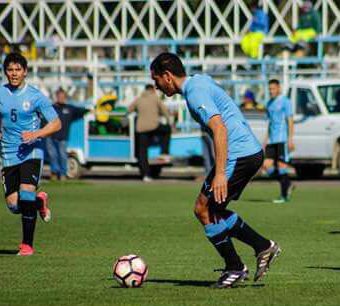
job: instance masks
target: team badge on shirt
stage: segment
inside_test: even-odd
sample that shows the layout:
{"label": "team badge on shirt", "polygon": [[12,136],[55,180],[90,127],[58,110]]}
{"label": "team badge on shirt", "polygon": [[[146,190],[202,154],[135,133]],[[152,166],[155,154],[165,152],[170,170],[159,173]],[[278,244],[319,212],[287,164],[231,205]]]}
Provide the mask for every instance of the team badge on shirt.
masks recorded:
{"label": "team badge on shirt", "polygon": [[24,111],[28,111],[30,109],[31,103],[30,101],[24,101],[22,105]]}

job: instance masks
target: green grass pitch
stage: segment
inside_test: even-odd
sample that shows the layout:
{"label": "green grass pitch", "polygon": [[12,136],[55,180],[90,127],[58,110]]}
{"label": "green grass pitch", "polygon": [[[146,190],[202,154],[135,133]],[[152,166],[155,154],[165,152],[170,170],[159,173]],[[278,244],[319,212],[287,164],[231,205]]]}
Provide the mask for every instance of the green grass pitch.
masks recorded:
{"label": "green grass pitch", "polygon": [[[176,306],[191,305],[309,305],[340,305],[340,190],[337,184],[320,186],[313,184],[301,185],[296,191],[293,202],[287,205],[274,205],[269,201],[277,195],[278,185],[264,181],[250,185],[239,202],[231,204],[230,208],[235,210],[250,224],[268,237],[277,240],[284,250],[262,282],[257,284],[250,280],[241,288],[219,290],[208,287],[219,277],[212,269],[222,267],[222,262],[204,236],[202,229],[192,214],[193,203],[199,188],[198,183],[154,183],[147,185],[134,182],[45,184],[44,189],[50,193],[54,215],[52,224],[44,224],[38,220],[35,246],[37,251],[35,257],[21,258],[10,254],[18,245],[20,238],[20,218],[9,213],[4,204],[0,209],[0,305],[122,305],[151,306],[172,305]],[[121,289],[112,278],[111,269],[115,258],[130,253],[141,255],[149,265],[149,281],[140,289]],[[237,242],[236,246],[252,273],[256,267],[252,249]]]}

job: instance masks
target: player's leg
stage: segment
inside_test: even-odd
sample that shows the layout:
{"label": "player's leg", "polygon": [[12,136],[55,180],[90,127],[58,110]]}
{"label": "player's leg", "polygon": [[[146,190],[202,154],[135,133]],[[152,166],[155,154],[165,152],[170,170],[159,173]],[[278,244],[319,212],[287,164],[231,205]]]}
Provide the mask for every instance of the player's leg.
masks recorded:
{"label": "player's leg", "polygon": [[[39,159],[33,159],[25,161],[21,166],[20,169],[20,185],[26,185],[35,187],[35,191],[39,184],[42,173],[43,167],[43,160]],[[51,219],[51,211],[49,208],[48,195],[45,191],[41,191],[36,194],[36,198],[35,205],[40,215],[41,219],[45,222],[49,222]]]}
{"label": "player's leg", "polygon": [[23,238],[19,253],[18,254],[22,256],[32,255],[34,252],[33,245],[36,221],[37,217],[37,210],[38,210],[43,220],[48,222],[50,219],[50,211],[47,205],[47,198],[43,198],[48,194],[41,192],[42,195],[37,196],[36,190],[39,183],[43,165],[43,161],[39,159],[32,159],[26,161],[20,165],[20,176],[19,199],[20,206],[22,214],[22,224]]}
{"label": "player's leg", "polygon": [[217,219],[210,207],[210,200],[205,194],[201,192],[198,197],[195,204],[194,212],[197,218],[204,227],[205,234],[208,239],[213,245],[217,251],[224,260],[225,266],[220,277],[216,284],[217,288],[226,288],[234,286],[248,277],[248,270],[239,257],[231,239],[229,236],[229,231],[233,224],[235,216],[231,215],[227,218],[223,219]]}
{"label": "player's leg", "polygon": [[36,198],[36,188],[34,185],[26,184],[20,184],[19,196],[20,206],[22,214],[22,230],[23,236],[22,241],[18,255],[25,256],[34,254],[33,244],[35,228],[37,215]]}
{"label": "player's leg", "polygon": [[274,160],[270,158],[266,158],[264,161],[263,165],[263,169],[267,174],[270,177],[274,177],[276,172],[275,165],[275,164]]}
{"label": "player's leg", "polygon": [[21,212],[21,210],[18,202],[18,192],[14,192],[7,196],[6,197],[6,202],[7,206],[11,213],[16,214],[20,214]]}
{"label": "player's leg", "polygon": [[287,147],[287,144],[283,143],[279,143],[281,144],[278,144],[278,155],[277,159],[278,169],[278,178],[280,185],[280,198],[276,200],[273,201],[274,203],[279,204],[285,203],[289,201],[292,192],[294,188],[294,186],[291,182],[290,178],[289,177],[289,155]]}
{"label": "player's leg", "polygon": [[266,172],[269,177],[275,177],[277,174],[277,161],[276,163],[277,158],[277,154],[276,145],[274,144],[270,144],[266,146],[265,151],[265,159],[263,163],[263,168]]}
{"label": "player's leg", "polygon": [[16,214],[20,214],[21,212],[20,206],[19,203],[18,192],[20,183],[19,178],[19,167],[20,166],[17,165],[9,167],[4,167],[2,170],[2,180],[5,197],[5,200],[8,208],[11,213]]}
{"label": "player's leg", "polygon": [[[254,279],[258,280],[265,274],[269,267],[270,262],[279,254],[280,250],[277,244],[273,241],[267,239],[256,231],[234,212],[216,203],[212,203],[211,207],[214,209],[214,214],[226,222],[229,222],[228,236],[235,238],[245,243],[253,248],[257,259],[257,270]],[[263,160],[263,154],[261,152],[248,157],[238,159],[235,165],[228,183],[228,198],[225,204],[225,207],[232,200],[238,200],[244,189],[261,167]]]}
{"label": "player's leg", "polygon": [[224,260],[225,266],[219,279],[216,285],[218,288],[233,287],[248,277],[248,270],[237,253],[229,233],[230,229],[233,227],[235,220],[235,215],[231,214],[222,218],[215,213],[213,196],[210,190],[211,182],[215,174],[215,169],[213,168],[207,177],[202,187],[201,192],[196,201],[194,211],[197,218],[204,227],[205,234],[208,239],[213,245],[217,251]]}

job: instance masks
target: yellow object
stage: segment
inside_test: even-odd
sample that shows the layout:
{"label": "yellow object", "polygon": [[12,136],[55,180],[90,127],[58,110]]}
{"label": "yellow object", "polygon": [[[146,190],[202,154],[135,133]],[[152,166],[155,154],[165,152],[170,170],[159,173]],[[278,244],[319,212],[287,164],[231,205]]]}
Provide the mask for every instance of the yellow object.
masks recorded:
{"label": "yellow object", "polygon": [[300,41],[305,41],[307,42],[315,38],[317,35],[316,31],[312,28],[306,28],[308,29],[304,29],[296,30],[290,38],[291,42],[296,43]]}
{"label": "yellow object", "polygon": [[37,48],[34,42],[33,42],[29,45],[24,45],[21,49],[21,54],[28,60],[36,60],[37,58]]}
{"label": "yellow object", "polygon": [[110,116],[110,112],[112,112],[115,103],[117,99],[116,95],[111,94],[109,95],[105,95],[98,100],[97,99],[96,112],[96,119],[98,122],[105,123],[109,121]]}
{"label": "yellow object", "polygon": [[243,38],[241,41],[241,47],[244,53],[250,57],[253,58],[258,59],[260,55],[260,47],[265,37],[265,34],[261,32],[248,32]]}

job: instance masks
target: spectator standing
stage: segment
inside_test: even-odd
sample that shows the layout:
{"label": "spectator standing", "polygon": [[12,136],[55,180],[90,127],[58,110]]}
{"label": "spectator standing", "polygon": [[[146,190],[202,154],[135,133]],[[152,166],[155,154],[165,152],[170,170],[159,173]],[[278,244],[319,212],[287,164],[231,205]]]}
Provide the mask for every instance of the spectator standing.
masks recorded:
{"label": "spectator standing", "polygon": [[46,139],[46,146],[49,157],[51,170],[51,180],[58,180],[56,179],[65,180],[67,177],[67,159],[68,159],[66,147],[67,147],[67,140],[70,127],[72,121],[76,120],[84,116],[84,114],[89,111],[84,108],[77,107],[67,104],[67,95],[65,91],[61,88],[59,88],[56,93],[56,101],[53,106],[59,117],[62,123],[62,128],[58,132],[54,134],[50,137]]}
{"label": "spectator standing", "polygon": [[[161,151],[162,155],[159,157],[166,162],[170,162],[169,149],[169,145],[171,132],[169,112],[158,96],[153,85],[146,85],[145,89],[141,95],[131,104],[128,111],[131,112],[137,111],[136,138],[136,148],[140,171],[143,181],[147,182],[151,181],[150,167],[149,167],[147,150],[149,145],[152,143],[152,139],[156,136],[160,138]],[[160,121],[162,115],[167,119],[167,124],[161,124]]]}

